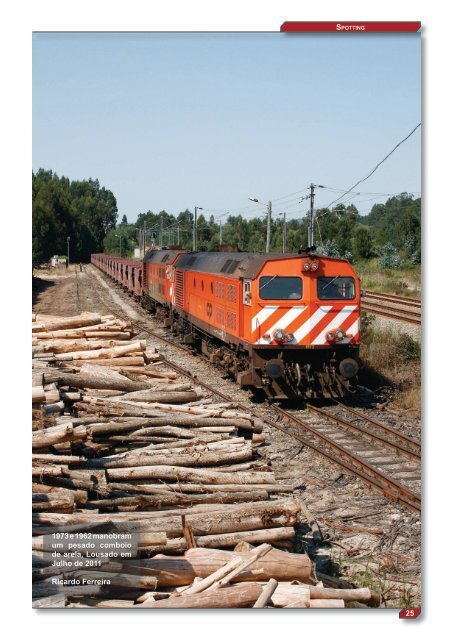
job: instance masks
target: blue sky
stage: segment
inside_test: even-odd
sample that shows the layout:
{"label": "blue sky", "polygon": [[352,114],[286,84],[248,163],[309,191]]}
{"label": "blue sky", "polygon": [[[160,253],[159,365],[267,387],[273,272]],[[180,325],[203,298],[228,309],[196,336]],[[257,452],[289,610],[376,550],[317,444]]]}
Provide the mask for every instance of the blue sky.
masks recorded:
{"label": "blue sky", "polygon": [[[216,216],[227,210],[249,216],[260,214],[264,207],[248,202],[248,196],[274,201],[274,212],[287,210],[290,218],[306,211],[306,201],[299,204],[299,195],[284,196],[305,190],[310,182],[345,190],[370,171],[421,119],[421,35],[299,35],[275,33],[217,34],[37,34],[33,35],[33,170],[43,167],[73,179],[96,178],[116,195],[120,215],[134,221],[139,212],[166,210],[174,214],[197,205]],[[382,194],[421,190],[421,136],[420,129],[366,182],[355,190],[361,193],[352,199],[362,213],[368,212],[374,202],[387,200]],[[316,206],[326,205],[340,193],[318,190]]]}

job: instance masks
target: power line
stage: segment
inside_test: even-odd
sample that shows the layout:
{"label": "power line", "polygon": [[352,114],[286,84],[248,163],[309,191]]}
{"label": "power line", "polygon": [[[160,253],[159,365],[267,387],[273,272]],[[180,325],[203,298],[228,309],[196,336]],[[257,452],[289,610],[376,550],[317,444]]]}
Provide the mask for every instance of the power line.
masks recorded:
{"label": "power line", "polygon": [[416,125],[416,126],[408,135],[395,145],[395,147],[379,162],[367,176],[357,181],[351,188],[347,190],[340,196],[331,202],[326,208],[328,208],[348,194],[356,187],[361,183],[365,181],[370,178],[383,163],[393,154],[396,149],[400,146],[421,126],[421,122]]}

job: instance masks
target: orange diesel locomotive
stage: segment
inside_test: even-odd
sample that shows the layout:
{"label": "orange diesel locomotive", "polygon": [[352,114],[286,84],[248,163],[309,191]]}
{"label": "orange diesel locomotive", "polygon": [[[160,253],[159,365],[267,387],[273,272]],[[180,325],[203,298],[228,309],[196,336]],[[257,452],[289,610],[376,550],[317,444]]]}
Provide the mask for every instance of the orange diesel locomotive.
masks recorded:
{"label": "orange diesel locomotive", "polygon": [[[193,346],[232,374],[240,385],[264,390],[267,396],[274,399],[342,397],[353,389],[358,370],[359,340],[360,282],[349,261],[308,253],[293,254],[230,253],[220,252],[188,252],[162,249],[149,251],[145,258],[141,300],[143,305],[160,316],[164,324],[182,336],[184,342]],[[92,261],[102,268],[102,258]]]}

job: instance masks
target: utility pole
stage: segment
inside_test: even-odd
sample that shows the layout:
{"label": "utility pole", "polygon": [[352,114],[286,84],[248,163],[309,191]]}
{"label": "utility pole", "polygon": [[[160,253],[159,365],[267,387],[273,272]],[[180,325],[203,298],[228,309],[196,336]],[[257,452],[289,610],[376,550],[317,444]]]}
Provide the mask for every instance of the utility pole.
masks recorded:
{"label": "utility pole", "polygon": [[143,259],[145,258],[146,250],[146,220],[144,221],[143,230]]}
{"label": "utility pole", "polygon": [[219,224],[219,246],[223,245],[222,244],[222,222],[220,219]]}
{"label": "utility pole", "polygon": [[308,230],[308,247],[314,246],[314,192],[315,186],[312,182],[310,185],[310,210]]}
{"label": "utility pole", "polygon": [[283,221],[282,240],[282,253],[286,253],[286,244],[287,236],[286,217],[286,212],[282,212],[284,213],[278,214],[283,216]]}
{"label": "utility pole", "polygon": [[267,207],[267,225],[266,246],[266,253],[270,253],[270,247],[271,225],[272,203],[273,202],[269,201]]}
{"label": "utility pole", "polygon": [[70,236],[68,236],[67,239],[67,254],[68,268],[69,266],[69,257],[70,253],[69,250]]}
{"label": "utility pole", "polygon": [[177,245],[180,246],[180,227],[178,223],[177,230]]}
{"label": "utility pole", "polygon": [[314,193],[315,188],[326,188],[322,185],[316,185],[311,182],[310,187],[310,196],[309,194],[310,202],[310,212],[309,216],[308,237],[308,247],[314,246],[314,201],[315,191]]}
{"label": "utility pole", "polygon": [[[272,202],[268,201],[267,208],[267,223],[266,246],[266,253],[270,253],[270,247],[271,225],[272,206]],[[249,200],[256,203],[261,204],[263,204],[257,198],[249,197]]]}
{"label": "utility pole", "polygon": [[197,214],[198,210],[204,210],[202,209],[204,208],[195,206],[195,212],[193,226],[193,245],[192,249],[194,252],[197,251]]}

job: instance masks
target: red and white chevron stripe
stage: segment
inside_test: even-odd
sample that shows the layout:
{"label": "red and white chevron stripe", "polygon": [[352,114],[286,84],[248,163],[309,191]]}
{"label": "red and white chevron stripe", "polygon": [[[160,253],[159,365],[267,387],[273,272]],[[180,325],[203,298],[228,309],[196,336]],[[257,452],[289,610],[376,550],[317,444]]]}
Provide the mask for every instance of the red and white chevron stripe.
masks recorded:
{"label": "red and white chevron stripe", "polygon": [[277,305],[266,305],[252,318],[251,327],[254,344],[273,344],[272,336],[275,330],[280,329],[294,335],[294,339],[290,344],[317,345],[315,346],[329,345],[326,339],[326,333],[332,330],[341,329],[346,332],[346,338],[340,343],[356,343],[359,339],[360,324],[357,304],[343,306],[335,305],[304,305],[294,306],[290,308]]}

